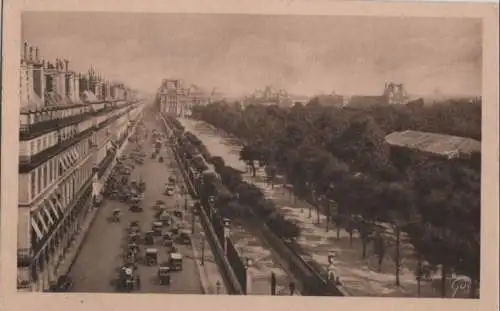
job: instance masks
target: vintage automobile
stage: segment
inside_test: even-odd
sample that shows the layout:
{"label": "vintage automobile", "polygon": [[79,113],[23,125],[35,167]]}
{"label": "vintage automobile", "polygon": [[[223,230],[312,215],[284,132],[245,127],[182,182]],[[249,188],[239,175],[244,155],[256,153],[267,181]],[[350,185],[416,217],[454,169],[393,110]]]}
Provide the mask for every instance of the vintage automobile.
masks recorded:
{"label": "vintage automobile", "polygon": [[141,205],[137,203],[134,203],[130,205],[130,211],[134,212],[135,213],[139,212],[143,212],[143,209]]}
{"label": "vintage automobile", "polygon": [[130,222],[129,227],[130,231],[140,231],[140,224],[138,220],[135,220]]}
{"label": "vintage automobile", "polygon": [[155,248],[147,248],[145,252],[145,264],[149,266],[154,265],[156,265],[158,262],[158,250]]}
{"label": "vintage automobile", "polygon": [[121,268],[119,274],[118,285],[117,283],[118,290],[125,291],[131,291],[140,289],[140,278],[136,264],[132,264],[124,264]]}
{"label": "vintage automobile", "polygon": [[160,284],[161,285],[170,285],[171,280],[170,273],[170,269],[168,263],[164,263],[159,266],[158,272],[158,276]]}
{"label": "vintage automobile", "polygon": [[155,153],[154,151],[151,155],[151,159],[156,159],[157,155],[156,151]]}
{"label": "vintage automobile", "polygon": [[96,196],[94,200],[94,206],[99,207],[102,205],[103,201],[103,195],[100,194]]}
{"label": "vintage automobile", "polygon": [[113,210],[113,214],[112,219],[114,222],[120,222],[121,210],[117,208]]}
{"label": "vintage automobile", "polygon": [[172,247],[173,245],[173,241],[172,237],[170,233],[165,233],[163,236],[163,245],[167,247]]}
{"label": "vintage automobile", "polygon": [[191,243],[191,234],[189,230],[187,230],[183,229],[185,230],[180,230],[177,239],[179,244],[187,245]]}
{"label": "vintage automobile", "polygon": [[169,255],[169,266],[172,271],[182,271],[183,267],[183,258],[181,254],[177,252],[171,252]]}
{"label": "vintage automobile", "polygon": [[183,218],[183,214],[184,214],[182,210],[178,209],[176,209],[173,211],[173,215],[178,218],[182,219]]}
{"label": "vintage automobile", "polygon": [[169,196],[173,196],[174,192],[174,188],[175,189],[173,185],[167,185],[164,192],[164,195]]}
{"label": "vintage automobile", "polygon": [[177,235],[179,232],[179,227],[177,223],[173,224],[172,224],[170,228],[170,231],[172,235]]}
{"label": "vintage automobile", "polygon": [[164,226],[170,226],[172,222],[172,220],[170,214],[165,210],[161,212],[160,212],[158,216],[158,220],[162,222]]}
{"label": "vintage automobile", "polygon": [[155,236],[161,236],[163,231],[163,223],[158,221],[154,221],[152,225],[152,231],[153,231]]}
{"label": "vintage automobile", "polygon": [[141,233],[138,231],[130,231],[128,235],[128,242],[131,243],[138,243],[141,237]]}
{"label": "vintage automobile", "polygon": [[138,185],[138,187],[137,185],[139,191],[142,193],[146,190],[146,182],[141,180]]}
{"label": "vintage automobile", "polygon": [[147,245],[153,245],[154,243],[155,238],[154,231],[147,231],[145,234],[144,239],[144,243]]}
{"label": "vintage automobile", "polygon": [[49,291],[54,292],[70,292],[73,285],[73,283],[70,277],[66,275],[61,275],[55,283],[51,285]]}

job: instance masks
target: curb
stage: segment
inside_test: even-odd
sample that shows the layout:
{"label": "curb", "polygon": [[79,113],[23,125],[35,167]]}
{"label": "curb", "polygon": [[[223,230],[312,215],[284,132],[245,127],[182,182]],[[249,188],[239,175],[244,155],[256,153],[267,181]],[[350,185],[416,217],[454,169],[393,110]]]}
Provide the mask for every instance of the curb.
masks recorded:
{"label": "curb", "polygon": [[[207,241],[212,249],[212,251],[219,267],[222,271],[221,275],[225,283],[226,290],[229,292],[233,292],[238,295],[243,295],[243,289],[227,259],[223,254],[223,249],[221,244],[217,238],[214,230],[209,222],[208,217],[203,209],[201,209],[200,217],[202,228],[207,233]],[[182,177],[191,192],[195,193],[194,188],[181,164],[179,167]],[[176,161],[179,165],[179,156],[172,146],[171,148]],[[164,117],[160,115],[164,125],[168,130],[169,126]]]}
{"label": "curb", "polygon": [[[88,233],[91,229],[97,217],[97,216],[102,209],[103,208],[99,208],[93,207],[94,211],[92,211],[93,215],[92,215],[87,228],[84,233],[82,232],[84,235],[82,239],[78,245],[75,251],[74,256],[71,260],[70,264],[68,266],[67,271],[63,274],[61,275],[65,275],[68,274],[71,270],[82,248],[85,243],[85,242],[88,237]],[[135,125],[134,128],[130,135],[125,140],[125,144],[121,147],[125,148],[125,147],[128,143],[128,139],[135,131]],[[111,170],[113,166],[109,166],[108,170]]]}
{"label": "curb", "polygon": [[203,294],[213,294],[210,287],[206,273],[202,267],[201,268],[201,263],[199,259],[198,258],[198,253],[194,245],[193,239],[191,239],[191,245],[194,257],[195,264],[199,273],[202,286],[203,290]]}

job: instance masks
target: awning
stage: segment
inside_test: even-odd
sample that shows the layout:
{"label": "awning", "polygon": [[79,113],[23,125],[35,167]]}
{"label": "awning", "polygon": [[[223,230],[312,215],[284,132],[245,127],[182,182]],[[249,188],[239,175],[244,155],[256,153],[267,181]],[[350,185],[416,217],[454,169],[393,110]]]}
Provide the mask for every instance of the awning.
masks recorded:
{"label": "awning", "polygon": [[75,160],[76,163],[80,158],[80,155],[76,148],[72,150],[73,156]]}
{"label": "awning", "polygon": [[56,221],[57,220],[62,217],[62,214],[59,213],[54,201],[55,198],[53,197],[48,200],[48,204],[52,211],[56,217]]}
{"label": "awning", "polygon": [[68,163],[65,155],[62,155],[59,160],[59,162],[62,167],[63,172],[67,171],[69,167],[70,167]]}
{"label": "awning", "polygon": [[56,207],[59,212],[61,216],[61,218],[64,214],[64,209],[62,204],[58,198],[54,197],[55,202],[54,202]]}
{"label": "awning", "polygon": [[36,221],[32,216],[31,219],[31,226],[35,232],[38,239],[42,239],[43,237],[43,235]]}
{"label": "awning", "polygon": [[42,226],[44,231],[47,232],[48,232],[48,227],[43,218],[41,211],[40,211],[37,213],[38,219],[40,222]]}
{"label": "awning", "polygon": [[49,221],[49,223],[48,225],[50,226],[54,224],[54,220],[51,214],[49,209],[48,202],[44,202],[46,203],[41,206],[43,207],[41,207],[45,214],[46,214]]}
{"label": "awning", "polygon": [[74,166],[74,165],[76,162],[75,154],[73,153],[73,149],[70,149],[65,155],[65,156],[70,167]]}

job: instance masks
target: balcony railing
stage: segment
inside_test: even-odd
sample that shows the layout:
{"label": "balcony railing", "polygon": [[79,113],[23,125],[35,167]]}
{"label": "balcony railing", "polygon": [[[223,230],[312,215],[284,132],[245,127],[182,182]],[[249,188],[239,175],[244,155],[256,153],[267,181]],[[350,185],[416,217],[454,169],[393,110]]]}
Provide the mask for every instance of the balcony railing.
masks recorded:
{"label": "balcony railing", "polygon": [[29,249],[18,249],[18,254],[17,267],[26,267],[31,265],[33,258],[36,258],[46,244],[48,240],[59,226],[66,218],[69,213],[74,209],[79,207],[80,205],[84,204],[92,199],[92,177],[89,178],[82,186],[75,197],[70,203],[67,208],[64,216],[60,218],[49,228],[49,232],[43,236],[41,240],[37,242],[32,244],[31,252]]}
{"label": "balcony railing", "polygon": [[20,158],[19,167],[19,173],[26,173],[37,167],[43,163],[47,160],[53,157],[91,135],[93,131],[93,127],[77,134],[68,140],[64,141],[42,151],[32,156],[28,157],[24,157]]}
{"label": "balcony railing", "polygon": [[20,126],[20,140],[28,140],[42,135],[49,132],[54,131],[60,128],[77,123],[81,122],[87,119],[91,116],[91,112],[86,112],[81,114],[80,114],[63,118],[60,118],[35,122],[34,123],[22,124]]}
{"label": "balcony railing", "polygon": [[98,174],[98,178],[101,178],[104,174],[111,164],[116,154],[116,152],[109,152],[100,164],[99,163],[97,174]]}

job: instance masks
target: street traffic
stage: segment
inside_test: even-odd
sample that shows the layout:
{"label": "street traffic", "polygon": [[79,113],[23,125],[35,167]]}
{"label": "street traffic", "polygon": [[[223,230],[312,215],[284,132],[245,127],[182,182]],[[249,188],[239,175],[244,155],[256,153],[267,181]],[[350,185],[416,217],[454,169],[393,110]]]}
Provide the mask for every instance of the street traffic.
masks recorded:
{"label": "street traffic", "polygon": [[184,209],[183,187],[175,171],[175,160],[164,144],[158,121],[149,116],[137,129],[113,169],[105,186],[103,203],[98,208],[100,209],[69,274],[73,284],[71,291],[78,292],[124,292],[201,294],[202,290],[199,273],[195,262],[190,240],[190,231]]}

